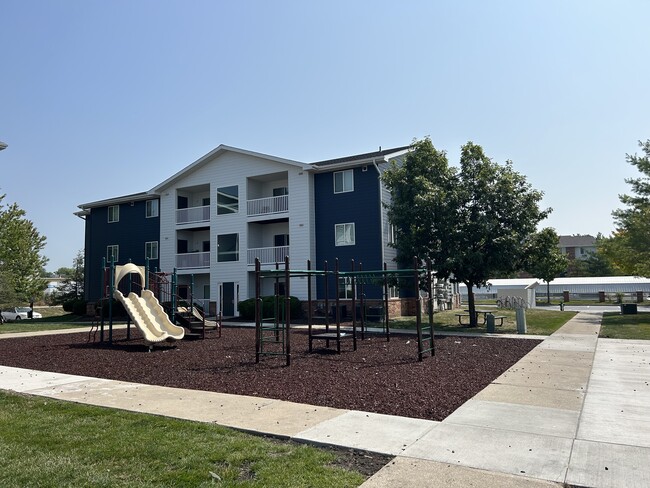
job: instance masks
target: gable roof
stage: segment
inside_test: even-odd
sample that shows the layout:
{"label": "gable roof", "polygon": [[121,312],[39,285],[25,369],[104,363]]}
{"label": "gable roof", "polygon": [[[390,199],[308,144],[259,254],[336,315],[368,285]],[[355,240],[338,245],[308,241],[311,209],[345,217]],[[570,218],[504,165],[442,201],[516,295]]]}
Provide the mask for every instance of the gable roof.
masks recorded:
{"label": "gable roof", "polygon": [[224,145],[222,144],[167,179],[150,190],[150,193],[158,193],[168,186],[174,183],[191,172],[201,167],[211,160],[218,157],[226,152],[232,152],[259,158],[299,167],[306,170],[310,170],[310,165],[305,164],[297,161],[281,158],[265,154]]}
{"label": "gable roof", "polygon": [[590,235],[564,235],[559,237],[559,247],[592,247],[596,245],[596,238]]}
{"label": "gable roof", "polygon": [[377,159],[384,160],[391,156],[397,156],[405,153],[409,150],[410,146],[403,146],[394,148],[367,153],[349,156],[311,163],[317,169],[331,169],[332,167],[345,166],[353,166],[366,162],[370,163]]}

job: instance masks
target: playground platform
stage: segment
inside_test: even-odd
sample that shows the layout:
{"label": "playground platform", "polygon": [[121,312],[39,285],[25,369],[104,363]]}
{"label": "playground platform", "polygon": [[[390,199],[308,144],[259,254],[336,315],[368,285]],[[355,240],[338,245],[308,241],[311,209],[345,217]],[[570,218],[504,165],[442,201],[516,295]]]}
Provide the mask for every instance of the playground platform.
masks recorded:
{"label": "playground platform", "polygon": [[261,398],[164,387],[6,367],[0,367],[0,389],[82,403],[219,424],[245,431],[316,444],[340,446],[393,455],[392,461],[363,484],[363,488],[427,486],[462,487],[541,487],[570,485],[592,487],[650,486],[650,412],[650,341],[598,339],[601,317],[600,313],[580,313],[534,349],[482,391],[441,422],[314,406]]}

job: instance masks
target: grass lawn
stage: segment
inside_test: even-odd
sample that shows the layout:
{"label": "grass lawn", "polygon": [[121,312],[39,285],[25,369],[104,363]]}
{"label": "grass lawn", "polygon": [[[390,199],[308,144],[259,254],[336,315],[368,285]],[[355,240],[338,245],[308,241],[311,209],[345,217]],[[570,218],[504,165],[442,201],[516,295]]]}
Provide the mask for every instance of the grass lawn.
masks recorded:
{"label": "grass lawn", "polygon": [[603,338],[626,339],[650,340],[650,313],[645,312],[641,312],[637,314],[628,314],[624,315],[614,312],[608,312],[603,314],[603,319],[599,336]]}
{"label": "grass lawn", "polygon": [[79,486],[171,486],[286,487],[351,487],[360,485],[365,478],[362,474],[335,467],[336,454],[305,445],[265,439],[214,425],[64,402],[50,399],[0,393],[0,438],[2,442],[2,455],[0,459],[0,486],[7,487],[40,486],[48,487]]}
{"label": "grass lawn", "polygon": [[[39,307],[34,310],[42,314],[43,318],[9,322],[4,323],[0,325],[0,334],[6,333],[25,332],[43,331],[87,327],[92,324],[92,317],[83,317],[63,311],[62,307]],[[118,324],[125,323],[123,320],[113,322]]]}
{"label": "grass lawn", "polygon": [[[540,309],[526,309],[527,334],[536,335],[550,335],[575,315],[575,312],[564,312]],[[460,310],[448,310],[434,314],[434,329],[438,331],[486,333],[486,325],[480,325],[482,321],[482,314],[479,318],[479,325],[476,329],[459,325],[456,313],[464,313]],[[494,309],[493,314],[497,316],[505,316],[502,326],[496,326],[496,333],[517,333],[515,310]],[[391,320],[390,327],[411,329],[415,329],[415,317],[398,317]],[[427,317],[423,315],[423,324],[426,324]],[[462,322],[468,321],[465,316]],[[480,305],[477,309],[481,309]]]}

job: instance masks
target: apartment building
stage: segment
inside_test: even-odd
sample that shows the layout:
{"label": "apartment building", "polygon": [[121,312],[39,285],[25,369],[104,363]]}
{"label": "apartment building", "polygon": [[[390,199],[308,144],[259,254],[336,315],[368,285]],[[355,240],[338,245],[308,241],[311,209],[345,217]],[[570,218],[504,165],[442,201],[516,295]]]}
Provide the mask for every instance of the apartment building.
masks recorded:
{"label": "apartment building", "polygon": [[[332,270],[337,259],[342,270],[349,270],[352,260],[363,265],[365,270],[380,269],[384,262],[394,269],[394,251],[389,245],[392,235],[384,204],[390,197],[379,177],[392,161],[399,161],[408,150],[407,146],[319,162],[304,163],[237,148],[221,145],[146,192],[83,204],[76,214],[85,219],[86,299],[93,302],[104,294],[102,282],[102,263],[114,257],[117,264],[131,262],[142,265],[148,257],[151,268],[167,272],[176,271],[180,294],[193,285],[194,295],[225,316],[237,316],[237,302],[255,295],[254,263],[257,257],[264,268],[271,268],[289,256],[293,268],[304,269],[310,259],[314,268],[322,269],[326,261]],[[291,282],[291,294],[304,300],[307,293],[307,278],[298,278]],[[337,293],[350,294],[349,285],[343,282],[329,286],[330,299]],[[275,280],[262,282],[262,294],[273,294]],[[369,287],[368,298],[381,297],[381,289]],[[323,284],[315,280],[318,297],[324,298]]]}

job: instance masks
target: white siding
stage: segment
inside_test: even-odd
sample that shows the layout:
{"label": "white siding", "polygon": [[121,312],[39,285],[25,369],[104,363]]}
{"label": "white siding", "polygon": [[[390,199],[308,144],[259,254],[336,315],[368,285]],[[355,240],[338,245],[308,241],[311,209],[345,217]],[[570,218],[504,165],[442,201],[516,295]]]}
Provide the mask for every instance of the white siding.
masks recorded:
{"label": "white siding", "polygon": [[[183,194],[187,190],[191,192],[193,187],[209,185],[209,193],[199,192],[195,193],[189,205],[200,205],[203,197],[210,197],[210,214],[209,231],[211,255],[210,280],[210,299],[219,303],[219,283],[234,282],[240,285],[240,300],[248,299],[253,291],[251,267],[247,263],[246,254],[247,248],[273,246],[266,233],[282,228],[274,225],[265,230],[265,237],[256,236],[249,247],[248,228],[248,218],[246,214],[246,202],[248,198],[248,178],[258,176],[284,173],[288,178],[288,185],[283,184],[284,179],[281,175],[261,185],[256,183],[251,185],[251,198],[259,198],[266,187],[289,186],[289,219],[290,251],[293,267],[305,267],[307,259],[313,257],[313,204],[313,179],[311,174],[300,167],[235,152],[226,152],[175,181],[172,185],[161,190],[161,231],[160,258],[161,268],[165,271],[172,271],[175,265],[177,227],[175,222],[176,196],[179,188]],[[216,215],[216,189],[219,187],[237,185],[239,189],[239,213]],[[217,263],[217,235],[239,233],[239,262]],[[306,285],[302,287],[297,279],[292,285],[292,294],[301,298],[306,298]],[[262,246],[257,245],[261,238],[263,242]]]}

